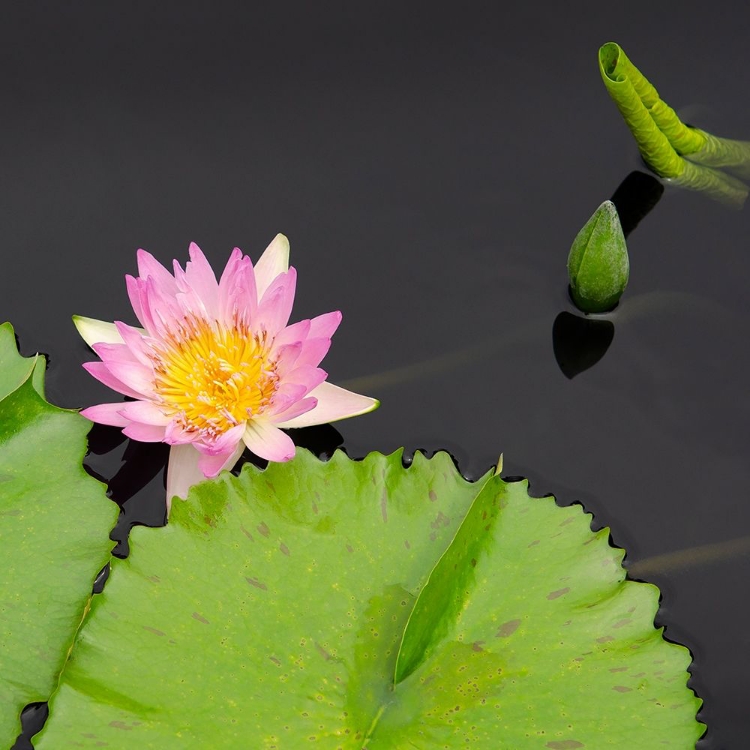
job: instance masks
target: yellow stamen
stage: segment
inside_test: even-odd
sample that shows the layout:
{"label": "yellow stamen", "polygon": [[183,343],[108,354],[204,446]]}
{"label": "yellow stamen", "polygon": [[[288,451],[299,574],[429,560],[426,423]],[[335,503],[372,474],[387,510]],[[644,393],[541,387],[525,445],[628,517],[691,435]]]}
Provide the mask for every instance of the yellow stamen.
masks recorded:
{"label": "yellow stamen", "polygon": [[179,424],[187,431],[200,433],[209,438],[214,438],[248,419],[261,413],[271,400],[278,383],[274,362],[269,361],[265,335],[256,335],[239,322],[228,328],[200,319],[185,321],[185,324],[163,341],[163,348],[154,356],[155,390],[166,413],[177,418]]}

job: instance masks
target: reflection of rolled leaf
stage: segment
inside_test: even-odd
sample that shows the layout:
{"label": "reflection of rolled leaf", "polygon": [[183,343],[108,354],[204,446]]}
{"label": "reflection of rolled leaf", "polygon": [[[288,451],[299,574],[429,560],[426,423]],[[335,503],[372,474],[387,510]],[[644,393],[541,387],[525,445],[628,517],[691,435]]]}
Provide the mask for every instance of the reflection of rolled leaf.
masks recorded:
{"label": "reflection of rolled leaf", "polygon": [[670,182],[682,187],[704,192],[713,198],[737,208],[741,208],[748,194],[748,187],[738,179],[715,169],[688,161],[684,161],[685,168],[679,176],[670,179]]}
{"label": "reflection of rolled leaf", "polygon": [[694,154],[685,155],[688,160],[710,167],[725,168],[744,178],[750,178],[750,142],[719,138],[704,132],[706,141],[702,149]]}

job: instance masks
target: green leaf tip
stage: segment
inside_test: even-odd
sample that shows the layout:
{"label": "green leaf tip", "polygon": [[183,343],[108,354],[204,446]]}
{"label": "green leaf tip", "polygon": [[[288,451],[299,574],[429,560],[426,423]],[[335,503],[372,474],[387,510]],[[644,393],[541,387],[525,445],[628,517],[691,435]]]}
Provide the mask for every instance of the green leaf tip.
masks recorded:
{"label": "green leaf tip", "polygon": [[629,277],[629,261],[626,242],[616,208],[612,202],[608,200],[601,204],[574,239],[568,258],[568,272],[572,297],[578,308],[587,313],[601,313],[612,309],[618,302],[626,287]]}

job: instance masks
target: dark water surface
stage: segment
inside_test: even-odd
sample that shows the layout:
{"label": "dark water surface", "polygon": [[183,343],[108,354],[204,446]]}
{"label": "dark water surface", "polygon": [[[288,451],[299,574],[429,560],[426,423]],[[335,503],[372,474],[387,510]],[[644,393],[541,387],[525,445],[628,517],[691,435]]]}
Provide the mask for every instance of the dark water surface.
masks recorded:
{"label": "dark water surface", "polygon": [[[382,399],[379,412],[337,425],[348,454],[448,449],[465,475],[476,478],[504,453],[505,474],[529,476],[533,494],[553,493],[561,504],[580,502],[626,551],[633,577],[657,583],[664,597],[659,619],[669,639],[688,645],[695,657],[692,686],[706,702],[700,718],[710,726],[700,749],[747,748],[750,687],[750,491],[750,354],[750,215],[672,186],[630,236],[631,282],[618,310],[596,329],[559,314],[575,312],[567,299],[565,262],[572,238],[592,213],[640,163],[633,141],[600,81],[595,57],[601,43],[616,40],[685,119],[720,136],[750,139],[747,67],[741,64],[750,21],[750,5],[632,4],[615,12],[595,3],[537,5],[512,12],[490,2],[442,10],[428,3],[209,4],[179,3],[4,4],[0,9],[1,121],[0,127],[1,317],[15,324],[23,353],[49,353],[48,398],[62,406],[79,407],[111,399],[80,367],[90,356],[69,320],[72,313],[133,322],[122,276],[135,270],[135,249],[144,246],[164,262],[187,258],[188,242],[196,241],[217,268],[236,244],[255,258],[278,231],[289,235],[300,281],[294,319],[341,308],[345,319],[325,363],[331,380]],[[159,449],[130,446],[150,468],[141,479],[118,479],[122,498],[156,476],[126,504],[129,521],[153,521],[163,494]],[[120,466],[121,448],[90,460],[91,469],[109,478]]]}

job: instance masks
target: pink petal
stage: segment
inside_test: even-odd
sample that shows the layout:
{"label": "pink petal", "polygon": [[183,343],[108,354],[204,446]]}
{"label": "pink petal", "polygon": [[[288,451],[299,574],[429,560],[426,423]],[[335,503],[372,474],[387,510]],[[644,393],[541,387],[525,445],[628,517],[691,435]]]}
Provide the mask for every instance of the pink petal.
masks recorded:
{"label": "pink petal", "polygon": [[277,234],[261,256],[255,267],[255,275],[258,298],[262,298],[265,292],[278,275],[287,271],[289,267],[289,255],[290,249],[288,239],[282,234]]}
{"label": "pink petal", "polygon": [[137,393],[147,396],[152,394],[154,390],[154,377],[152,369],[136,362],[105,361],[104,364],[113,376],[122,383]]}
{"label": "pink petal", "polygon": [[124,434],[134,440],[142,442],[163,442],[165,435],[165,427],[148,424],[141,424],[136,422],[132,422],[122,430]]}
{"label": "pink petal", "polygon": [[309,365],[314,367],[318,366],[329,350],[331,345],[331,338],[310,338],[305,341],[295,364],[296,366]]}
{"label": "pink petal", "polygon": [[[218,295],[219,321],[228,326],[234,322],[234,310],[237,296],[247,294],[252,290],[251,297],[253,301],[253,311],[257,306],[257,295],[255,291],[255,277],[250,258],[244,256],[239,248],[234,248],[220,279]],[[237,292],[238,288],[244,288],[245,292]],[[244,279],[247,272],[249,274],[248,278]]]}
{"label": "pink petal", "polygon": [[153,277],[148,277],[143,288],[142,302],[145,313],[152,323],[146,326],[150,334],[159,338],[163,338],[172,330],[176,328],[184,321],[185,315],[176,298],[176,293],[166,292],[163,287],[157,284]]}
{"label": "pink petal", "polygon": [[105,363],[101,362],[89,362],[83,364],[84,369],[95,378],[110,388],[124,395],[141,400],[145,394],[135,390],[124,383],[112,374]]}
{"label": "pink petal", "polygon": [[97,343],[92,346],[93,351],[99,356],[102,361],[107,362],[127,362],[139,364],[139,361],[129,347],[125,344],[120,343],[116,344]]}
{"label": "pink petal", "polygon": [[135,314],[142,326],[149,331],[153,331],[153,321],[151,320],[150,313],[145,305],[145,282],[130,275],[125,275],[126,285],[128,295]]}
{"label": "pink petal", "polygon": [[101,343],[110,343],[114,344],[123,342],[114,324],[99,320],[82,316],[73,316],[73,321],[79,333],[86,343],[92,348],[94,344]]}
{"label": "pink petal", "polygon": [[139,362],[145,365],[151,365],[152,361],[151,357],[152,349],[147,340],[145,330],[133,327],[119,321],[115,321],[116,328],[122,339],[132,352]]}
{"label": "pink petal", "polygon": [[287,325],[293,306],[296,284],[296,270],[292,267],[286,273],[279,276],[274,280],[263,295],[258,306],[256,329],[263,329],[274,336]]}
{"label": "pink petal", "polygon": [[334,311],[316,317],[311,320],[311,327],[309,333],[309,338],[331,338],[341,323],[342,315],[341,311]]}
{"label": "pink petal", "polygon": [[272,353],[281,348],[290,344],[295,344],[308,338],[311,324],[311,320],[307,319],[298,322],[286,327],[277,334],[274,340]]}
{"label": "pink petal", "polygon": [[193,444],[197,442],[196,434],[192,431],[188,431],[175,420],[166,425],[164,440],[167,444],[174,445]]}
{"label": "pink petal", "polygon": [[285,373],[292,370],[303,348],[303,342],[297,340],[295,343],[286,345],[274,351],[272,357],[275,363],[275,368],[278,374],[283,377]]}
{"label": "pink petal", "polygon": [[313,409],[317,406],[317,399],[312,397],[307,397],[300,400],[296,400],[291,406],[284,411],[277,412],[271,415],[270,420],[274,423],[286,423],[296,417],[306,413]]}
{"label": "pink petal", "polygon": [[233,285],[223,292],[220,304],[220,313],[222,321],[228,326],[234,325],[235,321],[243,323],[256,330],[257,297],[254,272],[249,258],[243,258],[243,262],[238,268]]}
{"label": "pink petal", "polygon": [[379,405],[379,401],[362,395],[351,392],[327,382],[323,382],[310,392],[309,396],[318,399],[318,404],[314,409],[297,417],[286,420],[276,422],[277,426],[285,428],[303,427],[327,423],[363,414],[376,409]]}
{"label": "pink petal", "polygon": [[235,450],[236,446],[242,441],[245,428],[245,424],[241,423],[221,434],[218,438],[214,439],[210,442],[204,442],[196,446],[201,453],[212,456],[229,453]]}
{"label": "pink petal", "polygon": [[262,420],[254,419],[247,422],[246,428],[243,439],[246,446],[258,456],[270,461],[287,461],[295,455],[295,447],[291,438],[273,425]]}
{"label": "pink petal", "polygon": [[[282,383],[276,391],[273,396],[271,404],[264,409],[263,416],[265,417],[287,411],[292,405],[305,397],[309,389],[303,385],[288,383]],[[272,421],[276,421],[275,417]]]}
{"label": "pink petal", "polygon": [[301,385],[305,387],[306,393],[311,391],[322,383],[327,378],[327,373],[320,368],[307,365],[303,365],[296,368],[284,376],[283,381],[283,385],[290,384]]}
{"label": "pink petal", "polygon": [[186,279],[191,288],[197,293],[202,300],[210,319],[215,319],[218,314],[219,290],[217,281],[213,270],[205,256],[195,243],[191,243],[189,248],[190,260],[186,265],[185,273]]}
{"label": "pink petal", "polygon": [[152,254],[140,248],[137,252],[137,262],[140,279],[146,280],[150,277],[164,293],[174,295],[178,290],[176,282],[171,273],[160,263],[155,258]]}
{"label": "pink petal", "polygon": [[245,447],[244,443],[241,440],[231,452],[222,454],[210,455],[201,453],[199,459],[198,465],[200,470],[206,478],[214,478],[225,468],[231,470],[243,452]]}
{"label": "pink petal", "polygon": [[[121,404],[121,413],[127,420],[147,425],[164,427],[172,421],[173,416],[165,414],[162,409],[152,402],[148,401],[135,401]],[[162,436],[165,434],[162,429]]]}
{"label": "pink petal", "polygon": [[117,403],[108,403],[96,405],[82,410],[80,414],[86,418],[96,423],[120,427],[124,427],[129,424],[129,420],[120,414],[126,402],[119,402]]}
{"label": "pink petal", "polygon": [[240,249],[240,248],[235,247],[232,252],[223,272],[219,282],[219,287],[220,293],[227,290],[231,286],[235,275],[239,269],[240,265],[245,257]]}

